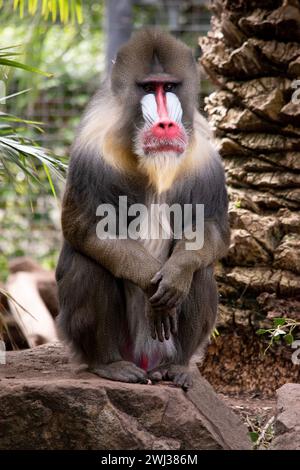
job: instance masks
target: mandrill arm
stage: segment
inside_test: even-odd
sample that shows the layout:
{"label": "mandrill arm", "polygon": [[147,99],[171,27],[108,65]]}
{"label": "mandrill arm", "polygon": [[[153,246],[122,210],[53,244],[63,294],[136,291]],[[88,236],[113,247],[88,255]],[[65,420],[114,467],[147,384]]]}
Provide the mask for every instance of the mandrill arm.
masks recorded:
{"label": "mandrill arm", "polygon": [[155,284],[159,282],[158,288],[156,292],[150,299],[151,304],[155,309],[165,307],[169,308],[178,307],[188,294],[195,270],[208,267],[226,254],[229,243],[229,230],[228,225],[222,227],[215,221],[210,220],[205,221],[204,234],[204,243],[202,248],[198,250],[186,250],[186,240],[181,240],[177,242],[171,256],[162,268],[154,277],[151,282]]}
{"label": "mandrill arm", "polygon": [[[209,158],[199,171],[194,180],[190,182],[191,194],[190,202],[196,208],[197,204],[202,204],[204,208],[204,236],[203,245],[200,249],[195,243],[195,249],[187,249],[187,244],[191,241],[184,238],[176,242],[171,255],[164,265],[152,279],[152,283],[157,285],[157,292],[149,299],[153,309],[167,308],[171,309],[179,306],[189,293],[194,274],[197,270],[204,269],[213,264],[226,254],[230,240],[230,232],[228,218],[228,198],[225,183],[224,170],[218,154],[214,151],[210,151]],[[197,227],[197,218],[191,223]],[[197,239],[197,232],[194,237]]]}
{"label": "mandrill arm", "polygon": [[151,278],[158,272],[161,267],[161,263],[155,258],[137,241],[129,239],[101,239],[97,237],[95,221],[85,213],[83,207],[76,205],[72,196],[71,191],[67,189],[64,198],[62,214],[62,226],[64,237],[75,249],[96,261],[112,273],[115,277],[129,280],[145,291],[149,289]]}

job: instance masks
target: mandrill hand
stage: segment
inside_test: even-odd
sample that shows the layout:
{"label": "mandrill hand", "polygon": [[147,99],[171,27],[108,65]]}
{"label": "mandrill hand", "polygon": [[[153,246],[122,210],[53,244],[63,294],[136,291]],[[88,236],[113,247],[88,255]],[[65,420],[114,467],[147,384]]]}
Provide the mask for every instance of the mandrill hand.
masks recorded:
{"label": "mandrill hand", "polygon": [[154,295],[149,298],[152,308],[156,309],[163,308],[171,309],[178,307],[188,294],[190,289],[194,271],[187,266],[183,270],[175,264],[170,262],[170,259],[156,274],[151,281],[152,284],[158,284],[158,288]]}
{"label": "mandrill hand", "polygon": [[147,315],[150,326],[151,336],[154,339],[158,338],[162,342],[166,339],[167,341],[170,337],[170,333],[175,334],[177,333],[177,317],[176,308],[168,309],[170,308],[156,309],[152,308],[150,304],[148,304],[148,310]]}
{"label": "mandrill hand", "polygon": [[146,313],[148,320],[150,326],[151,336],[154,339],[158,338],[162,343],[166,339],[167,341],[170,337],[170,333],[177,334],[177,315],[176,308],[170,308],[162,307],[155,308],[149,303],[149,298],[153,296],[157,290],[158,286],[156,282],[156,285],[151,284],[148,288],[146,292],[148,299],[146,303]]}

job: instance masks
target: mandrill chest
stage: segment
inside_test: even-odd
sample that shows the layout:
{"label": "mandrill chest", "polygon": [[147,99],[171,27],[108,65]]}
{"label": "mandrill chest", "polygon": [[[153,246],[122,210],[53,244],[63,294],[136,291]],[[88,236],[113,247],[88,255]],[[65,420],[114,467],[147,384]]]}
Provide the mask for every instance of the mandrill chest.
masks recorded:
{"label": "mandrill chest", "polygon": [[151,193],[146,196],[145,213],[141,220],[140,227],[140,241],[151,255],[163,263],[166,261],[170,253],[173,241],[173,229],[171,223],[169,209],[170,205],[166,201],[165,195],[160,195]]}
{"label": "mandrill chest", "polygon": [[[122,353],[124,359],[131,360],[138,366],[146,370],[150,370],[158,366],[163,363],[171,360],[175,357],[176,351],[173,335],[162,343],[152,339],[148,320],[149,316],[148,311],[150,305],[143,291],[137,286],[129,281],[123,280],[126,303],[126,315],[128,327],[128,335]],[[137,204],[136,209],[142,214],[140,219],[136,221],[137,233],[128,233],[132,238],[138,240],[152,256],[159,260],[162,264],[167,260],[170,255],[173,243],[173,231],[168,212],[169,204],[165,194],[160,195],[155,192],[150,191],[145,195],[144,204]]]}

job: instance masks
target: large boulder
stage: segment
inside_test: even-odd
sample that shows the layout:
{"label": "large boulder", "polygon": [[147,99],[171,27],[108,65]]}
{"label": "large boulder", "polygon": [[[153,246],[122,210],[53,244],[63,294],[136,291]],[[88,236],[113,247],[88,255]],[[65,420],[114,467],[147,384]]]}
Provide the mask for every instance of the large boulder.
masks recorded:
{"label": "large boulder", "polygon": [[166,383],[157,385],[140,385],[120,383],[101,379],[69,363],[66,351],[58,342],[50,345],[44,345],[30,350],[7,353],[7,364],[0,366],[0,449],[167,449],[249,449],[250,445],[246,429],[235,414],[219,399],[212,388],[195,368],[194,375],[195,383],[193,389],[186,393]]}
{"label": "large boulder", "polygon": [[282,386],[277,392],[277,414],[274,427],[275,431],[275,437],[272,443],[272,449],[279,450],[300,450],[300,384],[289,383]]}

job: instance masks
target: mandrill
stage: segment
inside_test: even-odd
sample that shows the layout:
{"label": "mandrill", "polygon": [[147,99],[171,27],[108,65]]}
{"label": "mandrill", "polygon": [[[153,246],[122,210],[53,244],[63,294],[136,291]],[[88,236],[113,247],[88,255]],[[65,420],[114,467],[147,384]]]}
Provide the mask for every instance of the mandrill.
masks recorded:
{"label": "mandrill", "polygon": [[[208,124],[197,110],[198,71],[191,49],[168,34],[156,29],[147,29],[138,32],[119,50],[109,78],[88,106],[73,145],[62,209],[62,227],[64,240],[56,272],[59,293],[60,313],[58,319],[59,329],[72,348],[94,373],[111,380],[145,383],[149,380],[171,380],[177,386],[187,389],[191,384],[189,361],[196,350],[205,348],[215,324],[217,309],[217,291],[213,271],[214,263],[226,253],[229,244],[228,205],[223,166],[214,145]],[[178,234],[178,211],[184,212],[185,206],[192,207],[188,228],[180,238]],[[113,207],[117,227],[115,236],[108,231],[98,229],[105,226],[103,216]],[[152,217],[141,216],[136,226],[138,236],[130,230],[124,233],[134,221],[132,207],[146,208]],[[192,245],[191,236],[196,239],[198,229],[203,231],[203,243]],[[196,219],[199,204],[203,209],[203,220],[200,229]],[[120,200],[125,197],[129,209],[126,219]]]}

